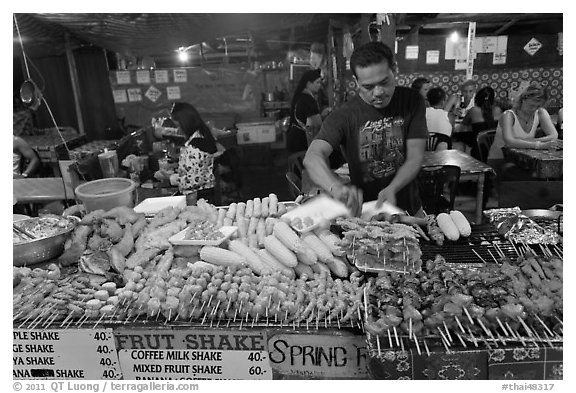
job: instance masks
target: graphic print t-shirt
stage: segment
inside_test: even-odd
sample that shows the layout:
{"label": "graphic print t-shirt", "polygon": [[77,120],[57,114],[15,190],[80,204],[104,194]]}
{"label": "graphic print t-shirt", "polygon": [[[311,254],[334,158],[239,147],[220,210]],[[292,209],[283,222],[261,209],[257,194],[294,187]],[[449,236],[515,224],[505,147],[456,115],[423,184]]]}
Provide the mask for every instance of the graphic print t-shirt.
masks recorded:
{"label": "graphic print t-shirt", "polygon": [[[424,139],[428,137],[424,101],[417,91],[402,87],[397,87],[387,108],[378,109],[366,103],[358,95],[330,115],[324,122],[316,139],[326,140],[335,150],[342,144],[349,164],[351,183],[363,189],[365,202],[377,199],[378,192],[387,186],[394,177],[399,167],[404,163],[406,155],[406,140],[420,138]],[[413,214],[421,207],[417,183],[413,181],[396,194],[398,206]]]}

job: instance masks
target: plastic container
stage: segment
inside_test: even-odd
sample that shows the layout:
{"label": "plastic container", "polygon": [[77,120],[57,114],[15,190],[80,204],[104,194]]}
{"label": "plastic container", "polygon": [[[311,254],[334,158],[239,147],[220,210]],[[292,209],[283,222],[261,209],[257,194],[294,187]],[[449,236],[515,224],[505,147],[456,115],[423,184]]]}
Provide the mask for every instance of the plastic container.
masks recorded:
{"label": "plastic container", "polygon": [[99,163],[102,171],[103,177],[108,178],[114,178],[118,176],[119,166],[118,157],[116,151],[112,150],[111,151],[105,150],[106,151],[98,155]]}
{"label": "plastic container", "polygon": [[136,184],[132,180],[123,178],[107,178],[88,182],[80,185],[76,187],[75,192],[78,198],[82,201],[87,212],[89,212],[100,209],[109,210],[118,206],[123,206],[134,207],[134,192]]}

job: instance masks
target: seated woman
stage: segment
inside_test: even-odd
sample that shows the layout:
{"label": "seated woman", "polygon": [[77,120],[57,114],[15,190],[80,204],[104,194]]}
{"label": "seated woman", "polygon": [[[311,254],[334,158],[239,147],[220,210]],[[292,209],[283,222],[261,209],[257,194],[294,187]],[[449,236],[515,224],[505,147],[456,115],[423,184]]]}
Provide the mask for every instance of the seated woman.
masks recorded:
{"label": "seated woman", "polygon": [[[17,136],[13,136],[13,178],[26,178],[32,176],[39,167],[40,165],[40,160],[37,154],[25,140]],[[27,162],[26,166],[23,170],[23,162]]]}
{"label": "seated woman", "polygon": [[[511,164],[505,164],[502,148],[507,147],[534,149],[548,149],[552,147],[552,142],[558,138],[558,134],[547,111],[543,107],[548,99],[548,92],[546,88],[536,83],[532,83],[515,98],[513,108],[504,112],[499,120],[494,141],[490,149],[488,157],[488,164],[494,168],[497,173],[506,177],[506,171],[510,171],[510,177],[517,179],[521,173]],[[545,136],[537,138],[535,133],[540,125]],[[517,175],[511,175],[513,170]]]}
{"label": "seated woman", "polygon": [[427,99],[427,94],[429,91],[431,87],[431,82],[427,79],[423,77],[418,77],[412,82],[411,87],[413,89],[417,90],[421,96],[422,96],[425,101],[427,107],[430,105]]}
{"label": "seated woman", "polygon": [[437,145],[436,150],[445,150],[452,146],[450,139],[453,129],[453,123],[449,120],[448,112],[444,110],[447,97],[446,92],[440,86],[429,90],[427,94],[427,99],[430,105],[431,106],[426,108],[426,120],[428,131],[438,134],[439,138],[439,142]]}
{"label": "seated woman", "polygon": [[467,113],[462,122],[462,126],[469,126],[470,132],[460,134],[460,140],[471,147],[471,155],[475,158],[479,159],[479,155],[477,151],[476,140],[478,133],[487,130],[495,129],[502,114],[502,110],[499,106],[495,104],[495,91],[490,87],[486,86],[477,91],[474,97],[474,105]]}
{"label": "seated woman", "polygon": [[183,147],[181,148],[178,166],[178,180],[179,188],[182,194],[186,195],[188,205],[195,204],[198,198],[202,198],[212,201],[214,197],[215,178],[214,173],[214,155],[217,151],[216,143],[214,138],[210,129],[202,119],[195,107],[187,103],[178,102],[174,104],[171,114],[171,119],[187,139]]}
{"label": "seated woman", "polygon": [[322,122],[319,108],[316,97],[322,86],[321,74],[320,70],[309,70],[303,74],[296,88],[291,102],[290,117],[290,125],[286,135],[287,141],[287,149],[289,153],[294,153],[307,150],[309,144],[319,130]]}

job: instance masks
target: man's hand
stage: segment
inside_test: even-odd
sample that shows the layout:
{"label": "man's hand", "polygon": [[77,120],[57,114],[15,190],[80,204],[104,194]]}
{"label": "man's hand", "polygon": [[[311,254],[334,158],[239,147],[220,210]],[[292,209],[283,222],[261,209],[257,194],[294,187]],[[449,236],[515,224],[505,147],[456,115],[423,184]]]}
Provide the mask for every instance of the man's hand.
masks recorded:
{"label": "man's hand", "polygon": [[348,186],[340,185],[333,188],[331,192],[332,197],[344,203],[351,212],[353,216],[360,216],[362,209],[363,199],[363,195],[362,190],[357,188],[354,186]]}
{"label": "man's hand", "polygon": [[389,187],[385,188],[379,192],[377,201],[376,206],[376,208],[380,208],[382,206],[383,202],[387,202],[395,206],[396,206],[396,192],[392,189]]}

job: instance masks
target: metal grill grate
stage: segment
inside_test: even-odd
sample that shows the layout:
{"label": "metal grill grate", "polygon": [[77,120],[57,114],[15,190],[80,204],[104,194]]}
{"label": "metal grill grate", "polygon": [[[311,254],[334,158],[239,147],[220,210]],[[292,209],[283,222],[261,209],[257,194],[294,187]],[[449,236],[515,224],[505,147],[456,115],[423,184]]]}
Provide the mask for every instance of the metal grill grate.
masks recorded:
{"label": "metal grill grate", "polygon": [[[431,241],[420,241],[422,253],[422,261],[433,260],[438,253],[443,256],[448,263],[465,263],[474,264],[486,262],[495,262],[494,258],[499,259],[500,252],[513,261],[518,257],[517,250],[521,252],[519,246],[516,246],[502,235],[497,232],[491,224],[483,224],[481,225],[473,225],[471,235],[467,238],[462,238],[455,242],[445,240],[443,245],[439,246]],[[543,251],[537,246],[532,246],[531,248],[537,255],[543,255]]]}

